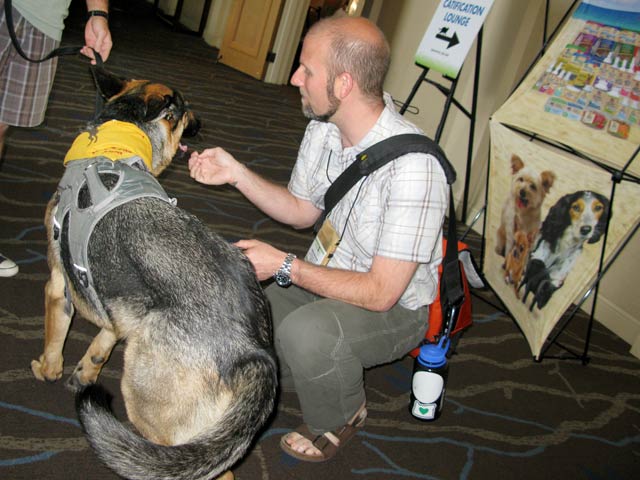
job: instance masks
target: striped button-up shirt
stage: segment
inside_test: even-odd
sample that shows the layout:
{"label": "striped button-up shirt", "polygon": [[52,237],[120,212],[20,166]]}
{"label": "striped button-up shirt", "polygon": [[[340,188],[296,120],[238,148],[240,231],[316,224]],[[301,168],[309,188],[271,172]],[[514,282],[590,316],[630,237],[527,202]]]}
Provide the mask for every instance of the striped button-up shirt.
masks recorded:
{"label": "striped button-up shirt", "polygon": [[[444,217],[448,204],[448,188],[444,173],[436,158],[428,154],[412,153],[400,157],[377,170],[354,186],[336,205],[328,217],[341,239],[339,246],[330,261],[329,267],[361,272],[370,271],[374,257],[378,255],[395,259],[419,263],[418,269],[399,301],[400,306],[413,310],[433,302],[438,288],[438,267],[442,259],[442,234]],[[311,121],[306,130],[288,187],[295,196],[311,202],[318,208],[324,209],[324,195],[331,184],[355,159],[356,155],[375,143],[396,134],[424,132],[397,113],[386,95],[386,106],[375,125],[357,146],[342,148],[339,130],[334,124]],[[306,260],[313,261],[308,253]]]}

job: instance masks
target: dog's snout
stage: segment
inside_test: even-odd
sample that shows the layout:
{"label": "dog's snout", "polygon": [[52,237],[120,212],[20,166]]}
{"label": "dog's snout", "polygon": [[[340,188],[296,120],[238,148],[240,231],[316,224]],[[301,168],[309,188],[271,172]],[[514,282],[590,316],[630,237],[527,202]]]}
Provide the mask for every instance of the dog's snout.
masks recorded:
{"label": "dog's snout", "polygon": [[592,231],[592,227],[587,225],[585,226],[580,227],[580,234],[585,237],[589,235]]}

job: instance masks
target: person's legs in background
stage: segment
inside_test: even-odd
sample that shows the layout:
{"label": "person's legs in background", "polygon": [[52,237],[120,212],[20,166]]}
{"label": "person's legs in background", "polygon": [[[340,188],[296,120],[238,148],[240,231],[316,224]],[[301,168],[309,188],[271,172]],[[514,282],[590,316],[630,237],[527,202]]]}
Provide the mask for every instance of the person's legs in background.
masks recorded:
{"label": "person's legs in background", "polygon": [[[10,259],[6,257],[0,253],[0,277],[10,277],[16,275],[18,272],[18,266]],[[1,161],[4,151],[4,140],[6,133],[8,129],[8,125],[4,123],[0,122],[0,164],[1,166]]]}
{"label": "person's legs in background", "polygon": [[[20,57],[12,44],[5,21],[4,8],[0,13],[0,83],[0,167],[4,153],[6,135],[10,125],[29,127],[39,125],[44,119],[47,104],[57,65],[57,58],[41,63],[31,63]],[[25,53],[32,58],[41,58],[61,43],[45,35],[29,23],[14,8],[14,29]],[[19,269],[15,262],[0,253],[0,277],[11,277],[18,273]]]}

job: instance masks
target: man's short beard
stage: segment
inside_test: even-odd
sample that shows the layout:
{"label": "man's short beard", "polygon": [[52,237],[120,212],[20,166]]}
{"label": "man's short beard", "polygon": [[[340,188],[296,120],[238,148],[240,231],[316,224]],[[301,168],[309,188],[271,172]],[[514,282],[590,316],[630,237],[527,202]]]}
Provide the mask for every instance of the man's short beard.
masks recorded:
{"label": "man's short beard", "polygon": [[[340,106],[341,102],[333,93],[333,91],[328,88],[327,93],[329,104],[329,106],[326,112],[322,114],[317,114],[313,111],[312,107],[308,104],[303,104],[302,109],[303,115],[310,120],[314,120],[327,123],[335,114]],[[328,84],[333,86],[333,81]]]}

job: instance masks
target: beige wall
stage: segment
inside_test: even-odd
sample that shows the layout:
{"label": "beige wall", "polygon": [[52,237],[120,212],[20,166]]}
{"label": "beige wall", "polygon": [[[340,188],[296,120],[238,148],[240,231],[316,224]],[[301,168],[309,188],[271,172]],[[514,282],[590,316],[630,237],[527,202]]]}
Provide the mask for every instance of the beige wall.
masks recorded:
{"label": "beige wall", "polygon": [[[469,212],[471,217],[484,204],[484,182],[489,140],[488,118],[503,103],[542,45],[543,0],[514,1],[508,0],[495,0],[484,27],[474,146],[474,181],[480,185],[472,187]],[[439,2],[432,0],[396,0],[385,2],[380,13],[378,23],[389,39],[392,50],[392,62],[385,88],[398,100],[403,101],[407,98],[422,69],[414,64],[414,55]],[[467,154],[469,120],[453,106],[440,142],[461,176],[455,187],[456,197],[461,198]],[[408,112],[404,115],[420,126],[430,135],[435,135],[445,99],[433,86],[423,83],[411,104],[419,109],[419,115]],[[471,107],[476,50],[475,42],[460,75],[456,97],[467,109]],[[437,72],[431,71],[428,77],[448,85]]]}
{"label": "beige wall", "polygon": [[[495,0],[484,26],[476,126],[470,187],[470,204],[467,218],[471,219],[484,203],[484,192],[489,144],[489,118],[503,103],[535,57],[542,44],[545,0]],[[401,103],[407,98],[421,71],[414,63],[414,55],[439,2],[435,0],[385,0],[378,17],[378,23],[389,39],[392,50],[392,62],[385,88]],[[640,297],[635,274],[640,266],[640,235],[636,235],[603,279],[597,303],[596,319],[629,343],[634,354],[640,358]],[[463,206],[461,201],[467,153],[469,120],[453,106],[440,143],[459,173],[455,188],[458,210]],[[412,102],[419,110],[418,115],[408,112],[404,114],[431,135],[435,135],[445,97],[427,83],[423,83]],[[471,106],[476,49],[474,43],[461,74],[456,97],[468,110]],[[548,33],[553,30],[571,4],[570,0],[551,1]],[[429,78],[440,81],[443,77],[430,71]],[[477,230],[482,227],[481,219],[477,224]]]}

